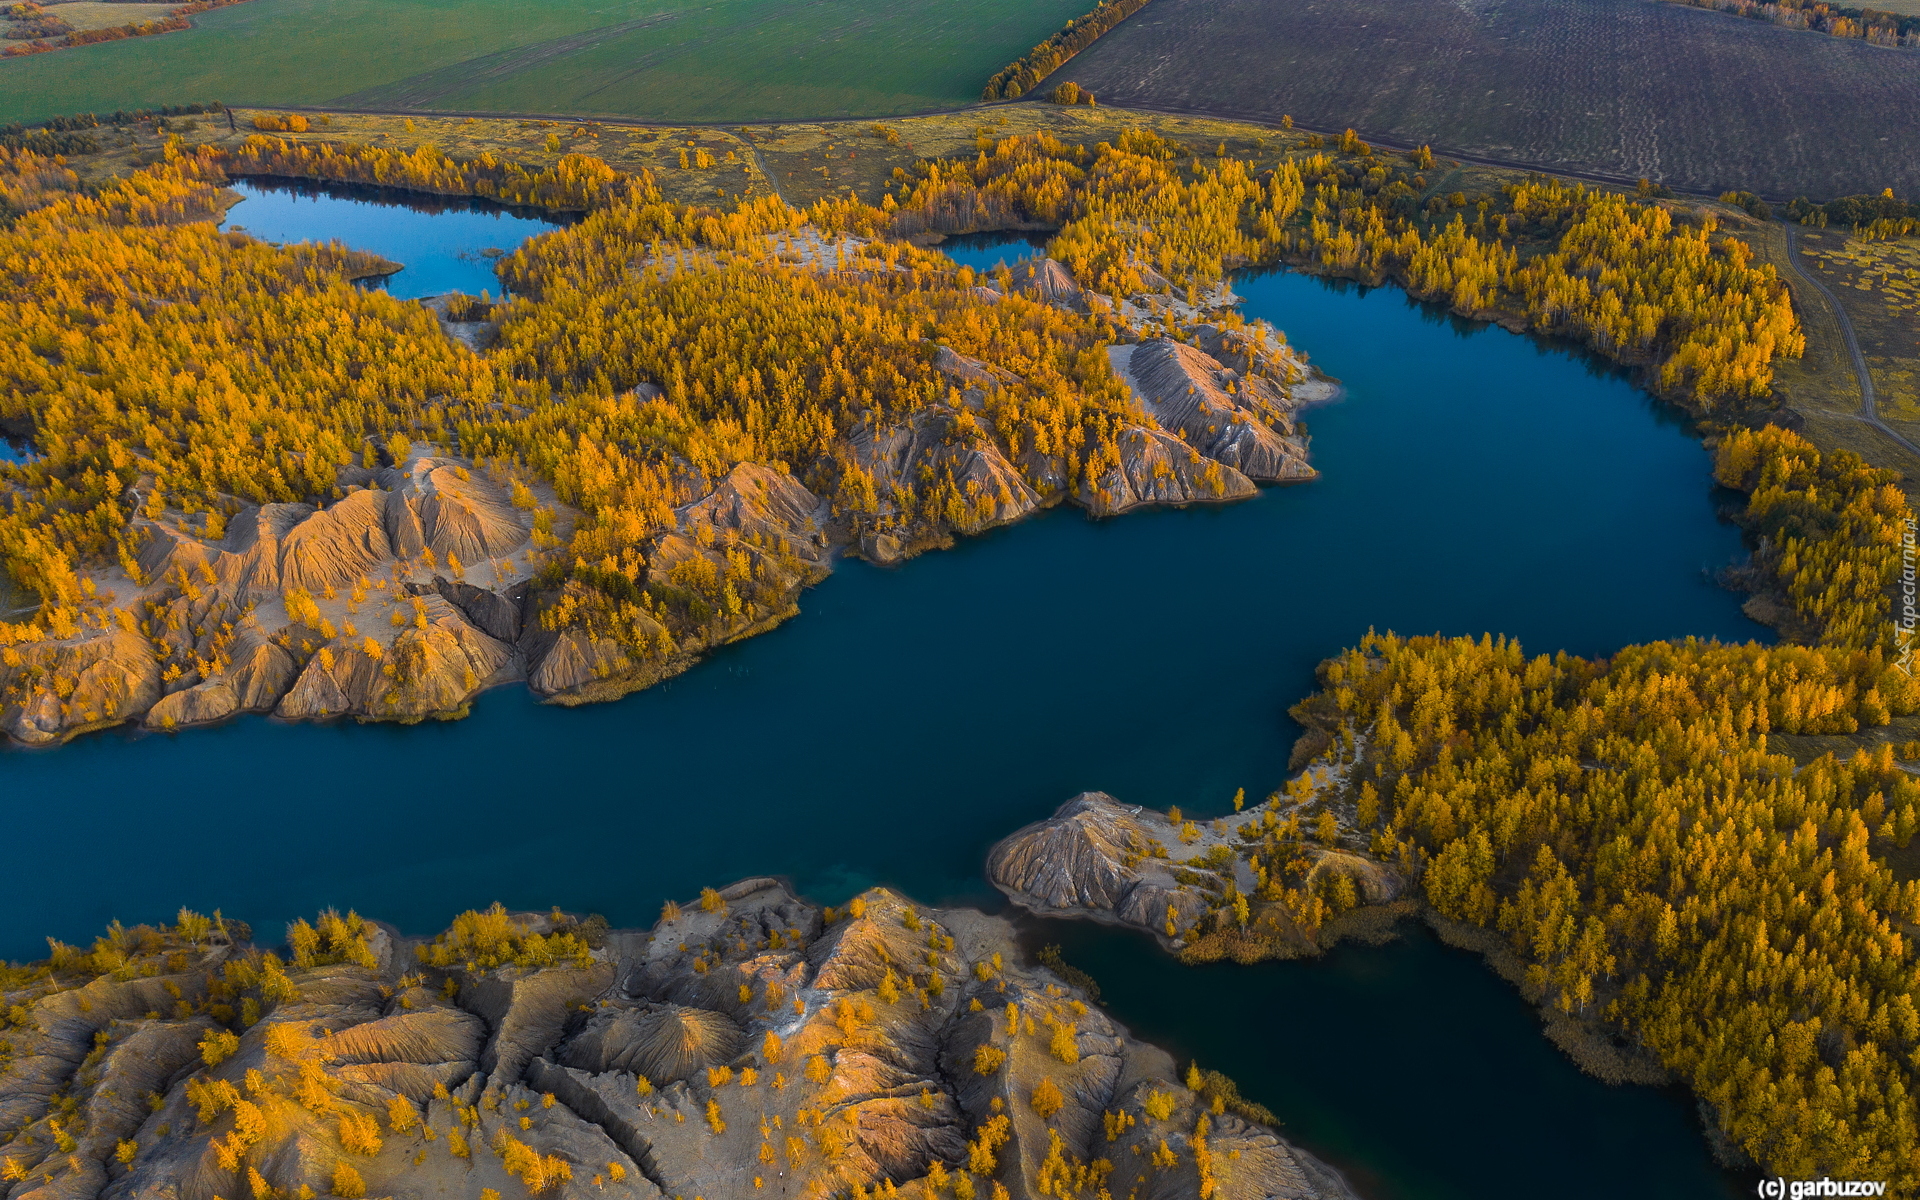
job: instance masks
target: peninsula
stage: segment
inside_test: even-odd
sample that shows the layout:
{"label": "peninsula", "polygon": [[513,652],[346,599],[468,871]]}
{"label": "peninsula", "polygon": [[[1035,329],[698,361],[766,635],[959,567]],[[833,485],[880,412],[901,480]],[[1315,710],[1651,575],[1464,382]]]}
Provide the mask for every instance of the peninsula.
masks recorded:
{"label": "peninsula", "polygon": [[[244,714],[407,721],[462,715],[479,690],[518,679],[561,704],[612,698],[683,670],[709,648],[772,628],[842,553],[888,564],[1064,501],[1101,518],[1149,505],[1223,502],[1314,476],[1299,410],[1333,392],[1277,330],[1237,315],[1225,278],[1234,268],[1286,262],[1378,283],[1392,278],[1465,314],[1582,340],[1645,372],[1650,387],[1700,410],[1764,394],[1774,356],[1794,354],[1801,339],[1783,282],[1719,230],[1720,217],[1536,179],[1468,195],[1438,192],[1432,154],[1381,155],[1352,135],[1262,163],[1122,124],[1095,142],[978,131],[973,157],[921,159],[873,203],[827,195],[801,210],[772,195],[716,207],[583,154],[549,154],[550,166],[343,142],[261,117],[288,136],[170,137],[154,165],[87,184],[50,154],[10,150],[5,164],[28,211],[0,236],[13,281],[0,300],[25,336],[0,350],[0,421],[40,452],[7,467],[0,554],[27,603],[0,632],[0,730],[33,745],[128,721],[167,731]],[[227,178],[246,174],[358,182],[585,211],[586,217],[501,259],[510,304],[475,296],[415,305],[350,283],[380,265],[339,247],[276,247],[213,228]],[[955,232],[1052,228],[1049,257],[979,274],[925,247]],[[1601,264],[1673,289],[1628,313],[1594,280]],[[752,164],[681,148],[684,176]]]}

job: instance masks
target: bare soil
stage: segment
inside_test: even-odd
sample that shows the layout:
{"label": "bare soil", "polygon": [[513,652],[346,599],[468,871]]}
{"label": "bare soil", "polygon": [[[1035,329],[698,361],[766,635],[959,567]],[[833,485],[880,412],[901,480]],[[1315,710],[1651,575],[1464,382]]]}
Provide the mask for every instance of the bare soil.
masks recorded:
{"label": "bare soil", "polygon": [[1768,196],[1828,198],[1895,187],[1902,195],[1920,191],[1920,54],[1803,32],[1654,0],[1158,0],[1056,72],[1040,89],[1071,79],[1113,105],[1276,121],[1289,114],[1304,127],[1336,131],[1350,126],[1375,138],[1561,171],[1650,179],[1705,193],[1746,188]]}

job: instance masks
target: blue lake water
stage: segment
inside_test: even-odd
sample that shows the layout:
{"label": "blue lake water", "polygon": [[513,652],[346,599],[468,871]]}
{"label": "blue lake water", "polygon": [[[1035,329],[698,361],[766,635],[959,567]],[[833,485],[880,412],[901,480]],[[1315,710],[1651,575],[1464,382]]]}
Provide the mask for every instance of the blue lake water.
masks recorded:
{"label": "blue lake water", "polygon": [[957,261],[978,271],[985,271],[1002,264],[1010,266],[1024,259],[1043,256],[1047,237],[1039,233],[988,233],[952,236],[935,247]]}
{"label": "blue lake water", "polygon": [[[887,570],[851,561],[802,599],[803,614],[772,633],[723,650],[684,677],[610,705],[552,709],[512,687],[483,697],[465,722],[294,727],[259,717],[173,736],[106,732],[54,751],[0,753],[0,787],[50,802],[18,806],[0,849],[0,956],[40,954],[42,934],[84,941],[110,920],[160,921],[182,904],[248,919],[271,940],[284,920],[336,904],[424,933],[487,902],[601,912],[617,924],[650,924],[663,900],[754,873],[782,874],[825,903],[881,881],[928,901],[995,903],[980,871],[989,844],[1084,788],[1206,816],[1280,786],[1295,733],[1285,710],[1311,689],[1313,666],[1373,627],[1409,633],[1513,633],[1531,650],[1594,654],[1665,636],[1768,637],[1707,574],[1742,554],[1738,532],[1718,519],[1707,455],[1686,429],[1613,370],[1577,353],[1440,316],[1399,294],[1274,273],[1240,281],[1248,313],[1272,321],[1347,388],[1342,400],[1309,413],[1320,479],[1231,506],[1139,513],[1096,523],[1066,508]],[[1187,970],[1113,930],[1047,929],[1106,984],[1115,1016],[1234,1075],[1305,1143],[1353,1173],[1370,1199],[1731,1195],[1682,1100],[1647,1089],[1605,1089],[1551,1049],[1519,997],[1473,960],[1417,935],[1394,947],[1343,949],[1323,962]],[[275,238],[333,237],[414,265],[419,248],[372,244],[390,211],[302,198],[286,209],[327,218]],[[1026,254],[976,241],[957,254]]]}
{"label": "blue lake water", "polygon": [[261,240],[278,243],[338,241],[402,264],[404,269],[380,282],[396,297],[410,299],[456,291],[477,295],[486,290],[498,297],[504,290],[486,250],[510,251],[528,238],[557,227],[555,222],[529,211],[455,198],[423,202],[416,196],[407,201],[377,195],[376,189],[317,186],[265,180],[235,180],[230,186],[245,199],[228,211],[222,229],[240,229]]}

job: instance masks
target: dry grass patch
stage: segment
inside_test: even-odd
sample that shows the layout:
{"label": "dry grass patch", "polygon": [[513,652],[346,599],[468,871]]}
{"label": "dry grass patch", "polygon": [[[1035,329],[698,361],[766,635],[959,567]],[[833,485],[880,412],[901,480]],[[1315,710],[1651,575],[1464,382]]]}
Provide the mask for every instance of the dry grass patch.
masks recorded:
{"label": "dry grass patch", "polygon": [[170,14],[178,5],[168,4],[108,3],[97,0],[72,0],[72,2],[48,6],[51,15],[57,16],[78,30],[106,28],[155,20]]}

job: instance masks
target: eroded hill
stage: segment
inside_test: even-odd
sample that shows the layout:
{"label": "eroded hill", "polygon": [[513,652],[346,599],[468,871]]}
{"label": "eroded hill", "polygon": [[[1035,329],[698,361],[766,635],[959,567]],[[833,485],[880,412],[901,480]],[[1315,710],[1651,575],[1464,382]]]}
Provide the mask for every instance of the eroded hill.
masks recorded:
{"label": "eroded hill", "polygon": [[467,913],[436,939],[409,939],[352,915],[290,926],[286,958],[251,947],[237,931],[185,912],[176,927],[115,929],[90,952],[60,947],[50,962],[8,971],[0,1073],[0,1188],[8,1200],[429,1197],[707,1197],[825,1196],[1088,1197],[1347,1200],[1346,1186],[1324,1165],[1228,1107],[1229,1095],[1193,1072],[1194,1092],[1166,1053],[1135,1040],[1065,981],[1023,958],[1005,921],[969,911],[920,908],[890,891],[870,891],[837,911],[802,902],[775,881],[755,878],[666,911],[654,930],[613,930],[554,914]]}

